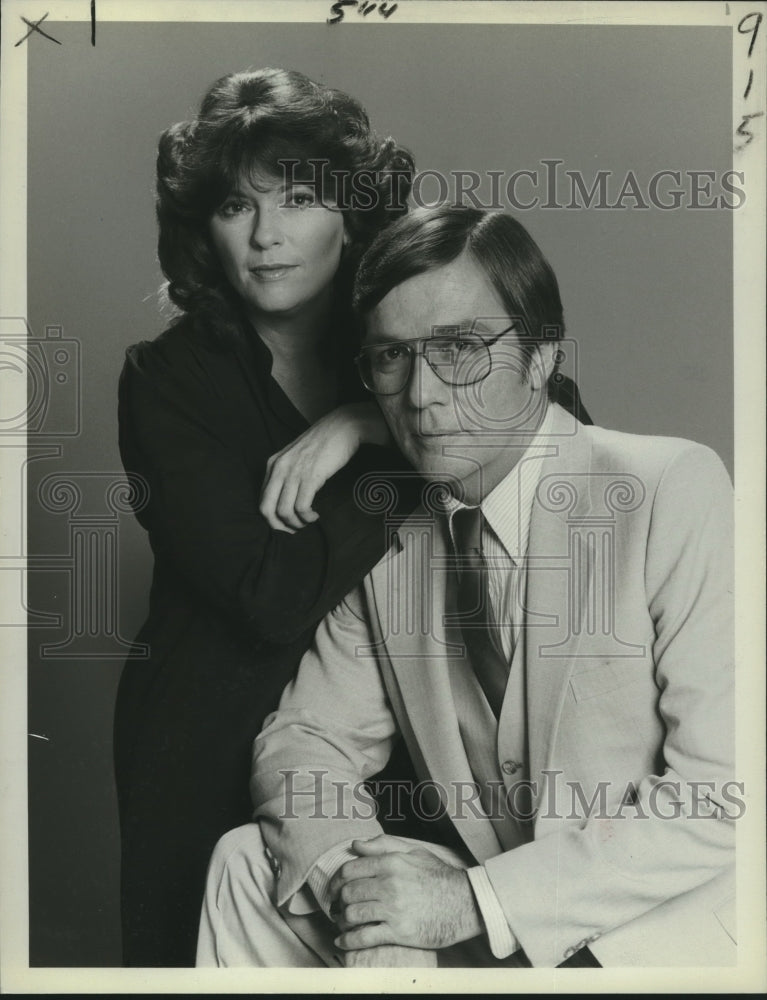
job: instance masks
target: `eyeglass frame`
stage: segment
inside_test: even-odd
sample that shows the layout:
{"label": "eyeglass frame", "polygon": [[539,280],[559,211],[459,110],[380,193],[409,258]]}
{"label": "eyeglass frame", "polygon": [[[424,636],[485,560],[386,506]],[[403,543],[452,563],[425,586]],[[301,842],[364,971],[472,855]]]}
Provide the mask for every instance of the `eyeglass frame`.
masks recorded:
{"label": "eyeglass frame", "polygon": [[[377,396],[394,396],[405,390],[412,375],[415,357],[423,356],[430,369],[443,384],[453,387],[461,387],[479,384],[489,376],[493,369],[493,359],[490,349],[501,337],[519,327],[519,323],[516,319],[508,327],[486,340],[473,330],[469,332],[479,339],[487,350],[490,363],[487,371],[478,378],[465,382],[450,382],[444,378],[430,361],[424,349],[416,350],[410,345],[426,344],[439,339],[459,341],[466,337],[437,334],[433,332],[430,336],[424,337],[378,343],[362,349],[353,360],[357,368],[364,388]],[[393,392],[380,392],[367,385],[361,371],[361,363],[366,353],[374,348],[378,349],[403,345],[408,350],[409,369],[401,387]],[[436,329],[451,328],[447,324]]]}

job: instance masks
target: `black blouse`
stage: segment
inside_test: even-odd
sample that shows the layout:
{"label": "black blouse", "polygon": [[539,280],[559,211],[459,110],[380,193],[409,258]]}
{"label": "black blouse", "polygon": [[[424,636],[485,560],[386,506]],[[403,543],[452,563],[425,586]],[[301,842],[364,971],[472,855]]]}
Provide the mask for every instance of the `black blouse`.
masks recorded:
{"label": "black blouse", "polygon": [[200,601],[248,629],[255,640],[287,642],[314,624],[361,578],[381,551],[380,521],[354,502],[353,483],[364,469],[375,467],[374,457],[388,466],[398,465],[394,454],[371,448],[325,486],[317,498],[318,521],[293,535],[272,530],[257,508],[268,459],[310,426],[271,376],[271,352],[256,335],[224,346],[184,321],[155,340],[130,347],[120,383],[120,448],[126,470],[139,474],[149,487],[149,504],[136,515],[148,532],[157,565],[173,579],[172,591],[192,602]]}

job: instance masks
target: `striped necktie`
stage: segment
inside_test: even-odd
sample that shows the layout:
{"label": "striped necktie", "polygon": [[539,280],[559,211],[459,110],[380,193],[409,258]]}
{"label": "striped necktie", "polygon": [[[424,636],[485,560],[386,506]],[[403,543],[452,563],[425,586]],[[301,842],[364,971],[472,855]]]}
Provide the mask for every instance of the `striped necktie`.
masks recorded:
{"label": "striped necktie", "polygon": [[499,717],[507,683],[509,668],[502,646],[489,595],[487,566],[482,551],[482,531],[484,519],[480,507],[467,507],[456,510],[452,517],[453,534],[458,564],[457,610],[462,636],[470,662],[495,716]]}

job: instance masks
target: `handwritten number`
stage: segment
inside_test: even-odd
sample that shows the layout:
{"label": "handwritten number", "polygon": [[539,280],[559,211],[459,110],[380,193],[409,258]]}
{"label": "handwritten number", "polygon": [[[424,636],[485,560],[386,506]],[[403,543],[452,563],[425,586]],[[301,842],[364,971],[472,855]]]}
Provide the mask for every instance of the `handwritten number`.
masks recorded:
{"label": "handwritten number", "polygon": [[360,4],[355,0],[339,0],[331,4],[331,11],[332,17],[326,19],[326,23],[331,24],[337,24],[344,20],[345,13],[344,7],[356,7],[358,15],[365,17],[377,9],[380,15],[387,19],[397,10],[399,4],[387,2],[376,3],[371,0],[365,0]]}
{"label": "handwritten number", "polygon": [[335,16],[332,18],[328,18],[326,23],[331,24],[336,24],[341,22],[344,18],[344,7],[357,7],[357,0],[338,0],[331,5],[331,13]]}
{"label": "handwritten number", "polygon": [[[757,35],[763,16],[761,12],[751,12],[743,17],[738,24],[738,32],[742,34],[750,34],[752,35],[748,51],[748,58],[750,58],[754,47]],[[746,22],[752,18],[756,18],[753,28],[745,28]]]}
{"label": "handwritten number", "polygon": [[[753,11],[742,17],[738,24],[737,31],[742,34],[751,36],[748,49],[747,58],[751,57],[764,14],[757,11]],[[756,118],[764,116],[764,111],[742,115],[741,122],[735,133],[746,141],[734,147],[734,151],[738,152],[746,148],[753,140],[755,136],[747,126],[749,122]],[[747,83],[743,96],[744,100],[749,97],[752,87],[754,75],[754,71],[750,68]]]}
{"label": "handwritten number", "polygon": [[753,141],[754,137],[753,133],[746,127],[747,123],[753,119],[763,116],[765,112],[759,112],[755,113],[749,114],[742,116],[742,120],[736,132],[736,134],[747,140],[739,147],[737,147],[738,150],[742,149]]}

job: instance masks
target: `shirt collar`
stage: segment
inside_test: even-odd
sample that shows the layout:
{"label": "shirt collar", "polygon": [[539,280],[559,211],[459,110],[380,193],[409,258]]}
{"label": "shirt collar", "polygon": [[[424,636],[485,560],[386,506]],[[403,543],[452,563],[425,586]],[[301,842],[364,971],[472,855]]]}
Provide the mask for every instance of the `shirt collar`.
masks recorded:
{"label": "shirt collar", "polygon": [[[540,477],[542,463],[549,455],[552,418],[552,408],[549,404],[544,419],[534,437],[520,459],[501,482],[485,497],[480,506],[487,524],[497,536],[510,558],[516,563],[526,555],[528,542],[533,499]],[[452,537],[452,515],[459,509],[469,506],[454,498],[449,498],[445,503],[450,523],[450,531]]]}

